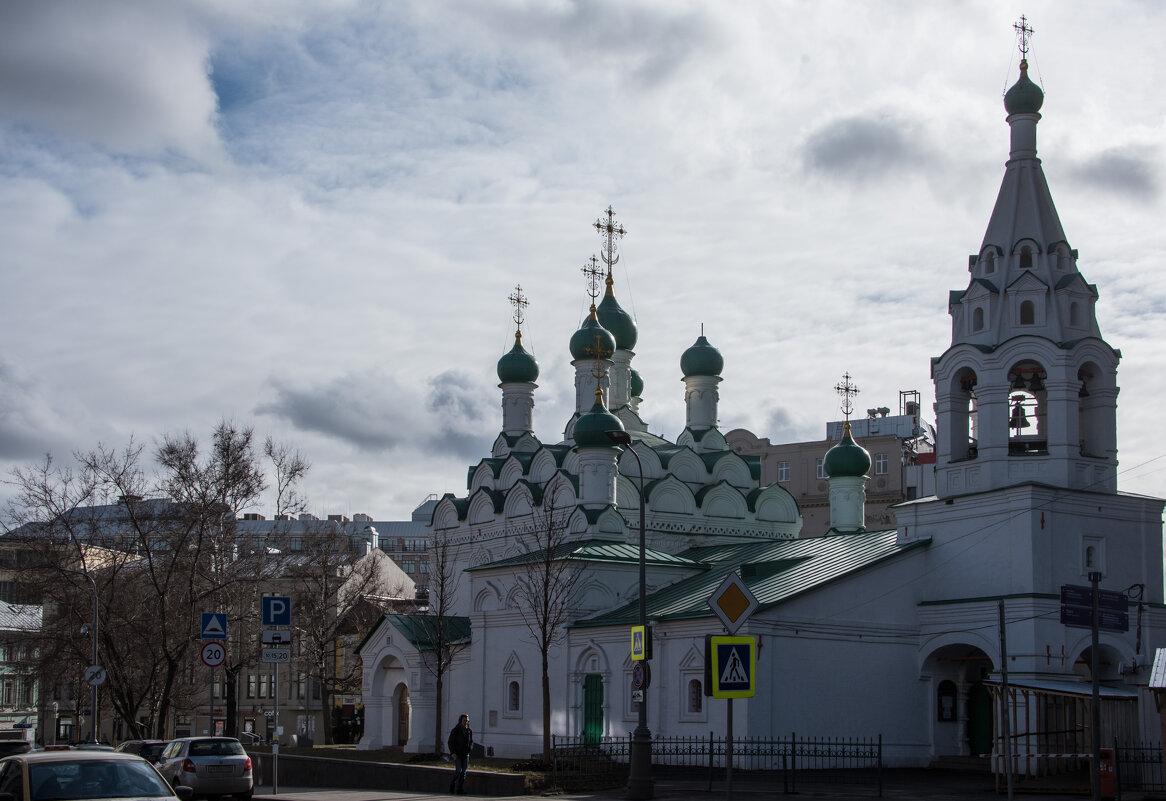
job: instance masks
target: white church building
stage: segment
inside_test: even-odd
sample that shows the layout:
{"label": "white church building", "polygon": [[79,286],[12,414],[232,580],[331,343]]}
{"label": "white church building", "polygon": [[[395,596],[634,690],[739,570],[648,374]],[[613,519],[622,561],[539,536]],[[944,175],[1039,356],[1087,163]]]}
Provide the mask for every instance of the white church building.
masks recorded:
{"label": "white church building", "polygon": [[[1078,256],[1063,231],[1037,155],[1036,134],[1043,98],[1022,60],[1019,79],[1004,97],[1011,142],[1002,183],[981,244],[969,261],[965,288],[950,293],[951,344],[932,361],[938,431],[935,494],[895,506],[895,527],[867,530],[862,509],[871,456],[848,434],[824,456],[830,483],[831,530],[824,537],[801,537],[798,503],[781,485],[760,486],[758,458],[732,452],[717,427],[722,356],[702,335],[680,358],[687,424],[674,443],[649,433],[637,411],[643,387],[633,362],[637,326],[615,299],[609,265],[604,296],[569,342],[576,373],[576,409],[559,443],[543,443],[534,435],[533,412],[538,367],[520,341],[498,361],[503,425],[490,454],[471,468],[467,495],[440,499],[429,527],[434,544],[449,543],[459,579],[451,627],[463,643],[443,684],[443,722],[434,721],[436,684],[418,649],[426,645],[406,619],[387,615],[359,646],[364,668],[365,733],[359,747],[432,752],[434,731],[447,731],[462,711],[471,715],[477,741],[498,756],[527,757],[542,750],[542,668],[518,587],[524,566],[541,555],[529,544],[553,508],[570,532],[552,559],[578,578],[563,638],[550,652],[551,730],[560,735],[628,736],[639,714],[632,697],[629,629],[637,620],[641,464],[646,512],[647,614],[655,632],[647,724],[656,737],[725,731],[725,702],[704,697],[704,636],[723,632],[706,599],[734,571],[761,603],[740,633],[758,637],[757,694],[734,708],[736,736],[881,737],[887,765],[919,766],[946,755],[981,755],[999,747],[1002,642],[1006,641],[1009,707],[1014,749],[1024,754],[1087,751],[1090,741],[1091,631],[1060,623],[1060,589],[1101,573],[1101,587],[1126,594],[1129,631],[1102,631],[1099,648],[1103,742],[1158,739],[1158,714],[1146,686],[1155,647],[1166,646],[1161,500],[1118,492],[1116,423],[1119,353],[1102,338],[1094,311],[1099,292],[1078,271]],[[620,230],[607,210],[604,260],[613,264]],[[616,447],[606,431],[627,431],[631,449]]]}

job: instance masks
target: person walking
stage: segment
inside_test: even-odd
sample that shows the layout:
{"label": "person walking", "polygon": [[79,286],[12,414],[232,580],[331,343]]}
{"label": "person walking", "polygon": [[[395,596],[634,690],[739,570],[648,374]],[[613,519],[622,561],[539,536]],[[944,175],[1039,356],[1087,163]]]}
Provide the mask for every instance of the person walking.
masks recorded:
{"label": "person walking", "polygon": [[447,743],[449,752],[455,757],[455,774],[450,783],[449,790],[450,794],[465,794],[464,786],[470,755],[473,745],[473,733],[470,727],[468,714],[461,714],[458,723],[450,732]]}

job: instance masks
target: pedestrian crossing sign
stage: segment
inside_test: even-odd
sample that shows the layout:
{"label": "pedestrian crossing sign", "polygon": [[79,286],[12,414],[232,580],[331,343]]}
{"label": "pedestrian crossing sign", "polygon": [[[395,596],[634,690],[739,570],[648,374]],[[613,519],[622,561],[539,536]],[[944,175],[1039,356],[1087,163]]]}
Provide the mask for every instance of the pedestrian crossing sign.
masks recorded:
{"label": "pedestrian crossing sign", "polygon": [[717,698],[746,698],[755,696],[756,654],[756,638],[751,636],[708,636],[707,641],[706,666],[710,695]]}

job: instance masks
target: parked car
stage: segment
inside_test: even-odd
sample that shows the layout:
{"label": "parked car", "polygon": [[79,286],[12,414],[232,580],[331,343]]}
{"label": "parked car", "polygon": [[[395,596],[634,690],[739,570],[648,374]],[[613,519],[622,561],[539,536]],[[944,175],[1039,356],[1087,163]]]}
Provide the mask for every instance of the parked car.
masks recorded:
{"label": "parked car", "polygon": [[192,737],[175,739],[166,746],[155,767],[175,786],[182,785],[192,787],[195,795],[212,799],[221,795],[232,795],[238,801],[251,801],[253,789],[252,762],[238,739],[226,737]]}
{"label": "parked car", "polygon": [[157,762],[160,757],[162,752],[169,743],[169,740],[129,740],[117,745],[116,751],[135,754],[151,762]]}
{"label": "parked car", "polygon": [[0,799],[7,801],[84,801],[88,799],[157,799],[161,801],[190,801],[193,793],[190,787],[182,786],[172,788],[151,764],[134,755],[102,751],[57,750],[53,751],[36,751],[10,756],[0,760]]}
{"label": "parked car", "polygon": [[0,758],[14,754],[25,753],[33,750],[32,744],[25,740],[21,739],[15,740],[0,740]]}

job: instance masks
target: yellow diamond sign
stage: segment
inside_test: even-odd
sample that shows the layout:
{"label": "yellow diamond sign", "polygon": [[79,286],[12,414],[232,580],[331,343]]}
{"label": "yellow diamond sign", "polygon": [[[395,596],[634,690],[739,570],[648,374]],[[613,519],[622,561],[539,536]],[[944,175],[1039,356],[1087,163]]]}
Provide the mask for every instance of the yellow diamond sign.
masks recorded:
{"label": "yellow diamond sign", "polygon": [[729,634],[734,634],[758,607],[759,602],[736,572],[729,574],[708,600],[709,605],[722,622]]}

